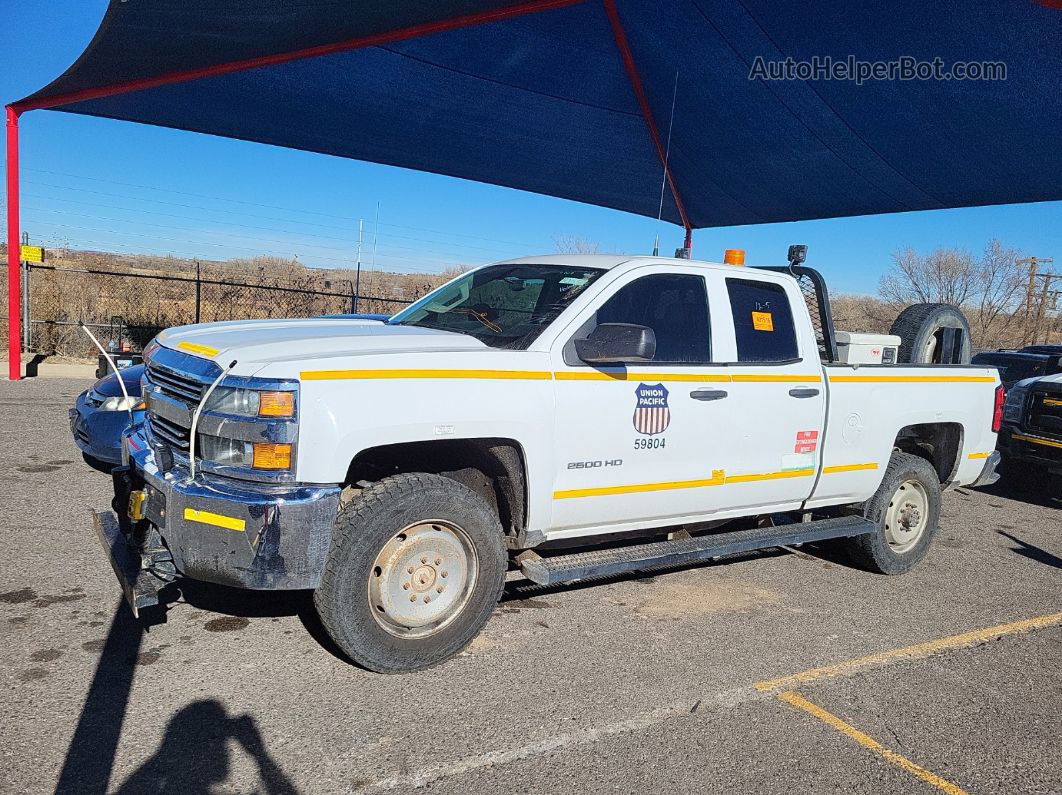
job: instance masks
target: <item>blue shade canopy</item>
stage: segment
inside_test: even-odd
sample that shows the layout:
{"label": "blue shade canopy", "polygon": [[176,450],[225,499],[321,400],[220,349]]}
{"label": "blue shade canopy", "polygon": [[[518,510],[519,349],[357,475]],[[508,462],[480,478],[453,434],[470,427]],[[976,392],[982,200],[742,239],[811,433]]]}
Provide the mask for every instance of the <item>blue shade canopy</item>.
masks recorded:
{"label": "blue shade canopy", "polygon": [[[517,4],[495,0],[386,0],[112,0],[95,39],[65,75],[14,106],[17,110],[44,108],[177,128],[457,176],[656,217],[661,202],[662,152],[666,147],[673,188],[664,193],[663,218],[697,228],[976,205],[1062,199],[1062,11],[1057,0],[894,0],[888,3],[791,0],[542,0]],[[1004,62],[1006,80],[750,80],[753,63],[821,58],[891,61],[906,56],[925,61]]]}

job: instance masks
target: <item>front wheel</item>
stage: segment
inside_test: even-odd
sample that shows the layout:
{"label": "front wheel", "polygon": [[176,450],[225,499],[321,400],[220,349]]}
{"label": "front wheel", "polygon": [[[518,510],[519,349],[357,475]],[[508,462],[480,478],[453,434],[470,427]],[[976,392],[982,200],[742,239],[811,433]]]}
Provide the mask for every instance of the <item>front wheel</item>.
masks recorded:
{"label": "front wheel", "polygon": [[894,451],[878,491],[864,506],[864,516],[878,525],[875,532],[846,539],[845,546],[850,558],[858,565],[871,571],[892,575],[905,573],[924,557],[937,530],[941,499],[941,487],[935,470],[929,462],[918,456]]}
{"label": "front wheel", "polygon": [[437,475],[413,473],[392,476],[368,488],[339,512],[322,582],[314,595],[315,606],[329,635],[354,662],[376,672],[397,673],[422,669],[447,660],[465,648],[485,624],[501,594],[508,562],[498,517],[481,497],[459,482]]}

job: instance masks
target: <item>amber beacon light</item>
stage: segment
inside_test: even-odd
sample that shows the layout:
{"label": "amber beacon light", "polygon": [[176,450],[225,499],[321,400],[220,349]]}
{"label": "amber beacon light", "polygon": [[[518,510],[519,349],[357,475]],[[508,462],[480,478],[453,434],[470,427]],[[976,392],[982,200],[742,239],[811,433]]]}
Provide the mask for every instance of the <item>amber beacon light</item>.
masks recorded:
{"label": "amber beacon light", "polygon": [[724,264],[736,266],[744,266],[745,262],[745,251],[740,249],[726,249],[724,252]]}

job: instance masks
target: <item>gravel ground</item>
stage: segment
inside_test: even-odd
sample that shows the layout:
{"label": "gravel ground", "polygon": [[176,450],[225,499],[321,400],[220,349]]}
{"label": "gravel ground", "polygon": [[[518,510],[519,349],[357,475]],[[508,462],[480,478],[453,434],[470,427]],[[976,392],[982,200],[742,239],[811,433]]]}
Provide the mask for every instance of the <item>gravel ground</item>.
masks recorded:
{"label": "gravel ground", "polygon": [[997,488],[948,492],[938,539],[927,559],[907,577],[889,578],[854,570],[824,552],[778,550],[687,570],[558,589],[532,589],[515,581],[484,632],[463,656],[428,672],[388,678],[346,664],[323,637],[306,594],[264,594],[188,586],[159,622],[143,628],[120,603],[119,589],[91,528],[89,511],[109,505],[109,478],[85,466],[67,431],[66,410],[86,381],[53,379],[0,385],[6,432],[0,440],[5,485],[0,535],[7,543],[0,559],[0,791],[344,792],[426,790],[449,793],[692,791],[928,793],[950,784],[972,792],[1062,792],[1062,689],[1058,672],[1062,616],[992,641],[851,667],[799,687],[800,696],[940,779],[929,783],[824,721],[753,686],[756,682],[993,626],[1062,612],[1062,501],[1018,499]]}

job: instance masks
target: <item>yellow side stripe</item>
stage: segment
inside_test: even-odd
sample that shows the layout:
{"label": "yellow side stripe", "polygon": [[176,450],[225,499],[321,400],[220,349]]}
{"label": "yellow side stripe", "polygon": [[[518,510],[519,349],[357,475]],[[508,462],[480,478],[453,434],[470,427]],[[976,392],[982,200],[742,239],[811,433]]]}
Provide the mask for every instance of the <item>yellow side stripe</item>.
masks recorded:
{"label": "yellow side stripe", "polygon": [[847,723],[840,718],[806,699],[793,690],[778,695],[778,699],[815,717],[862,746],[949,795],[967,795],[966,791],[953,783],[925,769],[898,753],[886,748],[873,738]]}
{"label": "yellow side stripe", "polygon": [[1012,438],[1044,446],[1047,446],[1057,448],[1062,448],[1062,442],[1030,436],[1023,434],[1015,433],[1012,434]]}
{"label": "yellow side stripe", "polygon": [[987,459],[990,453],[984,452],[975,452],[969,454],[968,458],[972,460],[983,459]]}
{"label": "yellow side stripe", "polygon": [[589,497],[617,495],[718,486],[733,484],[812,476],[816,471],[812,468],[760,474],[726,475],[724,470],[714,470],[710,479],[641,484],[556,491],[552,496],[556,500]]}
{"label": "yellow side stripe", "polygon": [[811,382],[818,383],[822,381],[822,376],[817,374],[809,375],[778,375],[774,374],[760,375],[735,374],[731,376],[732,381],[736,383],[802,383]]}
{"label": "yellow side stripe", "polygon": [[725,477],[723,470],[714,470],[710,479],[694,480],[595,488],[568,490],[554,492],[553,498],[556,500],[586,497],[639,493],[681,489],[698,488],[724,485]]}
{"label": "yellow side stripe", "polygon": [[403,379],[463,379],[496,380],[551,380],[551,373],[544,371],[478,370],[454,370],[417,369],[413,370],[348,370],[302,371],[299,376],[305,381],[328,380]]}
{"label": "yellow side stripe", "polygon": [[1062,400],[1049,398],[1045,398],[1043,401],[1043,406],[1050,406],[1057,407],[1062,406]]}
{"label": "yellow side stripe", "polygon": [[820,375],[787,375],[765,374],[761,375],[743,374],[738,375],[614,370],[560,371],[470,370],[396,369],[392,370],[343,370],[301,371],[300,376],[303,381],[346,380],[423,379],[530,380],[581,381],[731,383],[818,383],[823,379]]}
{"label": "yellow side stripe", "polygon": [[880,466],[874,462],[870,463],[830,466],[823,468],[823,474],[830,474],[857,471],[877,470]]}
{"label": "yellow side stripe", "polygon": [[832,375],[827,378],[832,383],[996,383],[997,378],[988,376],[916,376],[896,375],[890,376],[868,375]]}
{"label": "yellow side stripe", "polygon": [[725,482],[728,484],[733,483],[741,483],[754,482],[812,476],[816,472],[812,467],[807,469],[793,470],[761,474],[753,474],[726,476]]}
{"label": "yellow side stripe", "polygon": [[184,509],[184,520],[206,524],[219,527],[237,532],[244,532],[246,524],[244,520],[189,508]]}
{"label": "yellow side stripe", "polygon": [[221,350],[204,345],[188,342],[180,342],[176,347],[181,350],[209,357],[216,356]]}
{"label": "yellow side stripe", "polygon": [[622,370],[591,370],[587,371],[558,371],[552,374],[557,381],[638,381],[661,382],[667,381],[680,382],[730,383],[730,376],[717,374],[704,374],[664,372],[633,372]]}

